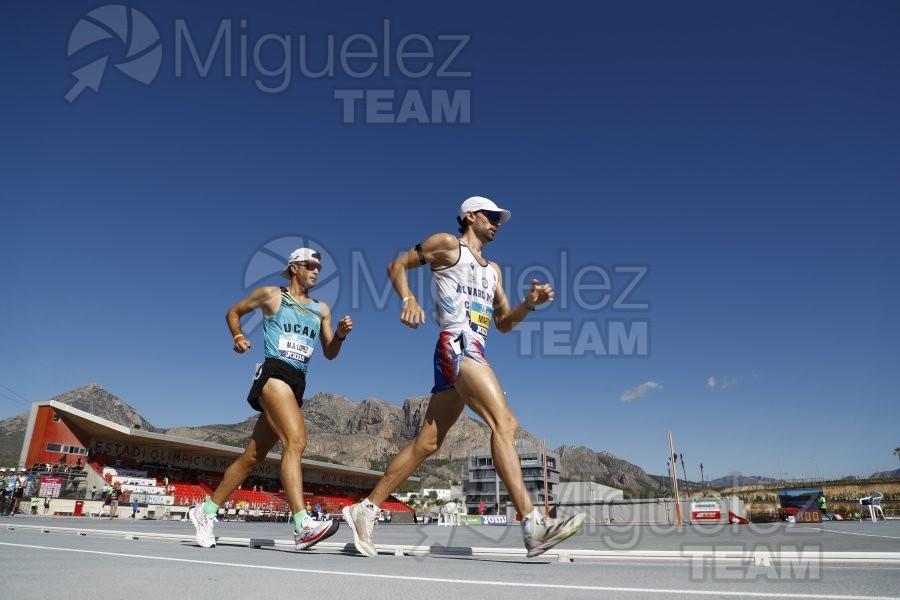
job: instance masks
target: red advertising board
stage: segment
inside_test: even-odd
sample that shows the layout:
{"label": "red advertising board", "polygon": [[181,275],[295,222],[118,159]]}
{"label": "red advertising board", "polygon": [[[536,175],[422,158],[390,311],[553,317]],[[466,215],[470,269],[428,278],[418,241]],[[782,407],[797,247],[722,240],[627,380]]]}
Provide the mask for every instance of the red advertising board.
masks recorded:
{"label": "red advertising board", "polygon": [[721,507],[717,501],[701,501],[699,502],[692,502],[691,507],[691,517],[692,521],[719,521],[721,518]]}

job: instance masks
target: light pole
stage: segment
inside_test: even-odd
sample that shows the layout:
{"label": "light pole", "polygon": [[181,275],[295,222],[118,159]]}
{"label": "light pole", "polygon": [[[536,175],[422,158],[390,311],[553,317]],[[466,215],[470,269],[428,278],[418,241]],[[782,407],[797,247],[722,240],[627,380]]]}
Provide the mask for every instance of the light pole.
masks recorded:
{"label": "light pole", "polygon": [[684,476],[686,493],[686,497],[690,497],[690,491],[687,477],[686,472],[683,453],[681,453],[680,458],[681,464],[683,471]]}
{"label": "light pole", "polygon": [[495,514],[498,515],[500,514],[500,499],[499,480],[499,476],[496,464],[492,457],[492,464],[494,468],[495,474],[495,493],[496,503]]}
{"label": "light pole", "polygon": [[674,446],[671,432],[668,432],[669,452],[670,462],[672,466],[670,470],[674,495],[676,516],[678,525],[682,526],[682,520],[679,496],[677,482],[677,469],[675,464],[675,459]]}

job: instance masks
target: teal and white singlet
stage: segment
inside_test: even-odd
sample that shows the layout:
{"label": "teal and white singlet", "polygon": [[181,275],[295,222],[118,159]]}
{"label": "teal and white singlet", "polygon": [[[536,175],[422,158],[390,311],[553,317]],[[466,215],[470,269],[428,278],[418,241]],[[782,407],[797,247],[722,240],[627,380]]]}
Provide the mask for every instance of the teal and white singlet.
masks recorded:
{"label": "teal and white singlet", "polygon": [[319,341],[322,316],[319,302],[314,300],[308,304],[301,304],[289,294],[286,288],[281,287],[281,304],[278,311],[272,317],[264,319],[265,358],[277,358],[306,373],[309,361]]}

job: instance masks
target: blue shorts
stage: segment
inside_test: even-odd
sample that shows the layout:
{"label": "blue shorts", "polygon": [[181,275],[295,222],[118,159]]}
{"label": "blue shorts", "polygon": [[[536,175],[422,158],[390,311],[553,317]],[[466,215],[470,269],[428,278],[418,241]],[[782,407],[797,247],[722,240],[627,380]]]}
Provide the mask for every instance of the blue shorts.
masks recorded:
{"label": "blue shorts", "polygon": [[458,377],[463,356],[467,356],[480,363],[489,366],[484,354],[484,349],[480,340],[476,339],[470,330],[464,329],[459,333],[448,331],[442,331],[439,336],[434,355],[434,386],[430,392],[435,393],[453,388]]}

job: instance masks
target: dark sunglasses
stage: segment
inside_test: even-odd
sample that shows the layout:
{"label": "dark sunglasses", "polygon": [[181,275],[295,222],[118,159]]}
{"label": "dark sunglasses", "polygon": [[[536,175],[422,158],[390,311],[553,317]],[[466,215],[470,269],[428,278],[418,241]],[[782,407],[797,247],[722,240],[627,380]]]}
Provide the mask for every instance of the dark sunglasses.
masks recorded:
{"label": "dark sunglasses", "polygon": [[320,262],[314,261],[304,261],[299,263],[302,266],[309,271],[313,271],[317,270],[321,271],[322,265]]}
{"label": "dark sunglasses", "polygon": [[498,211],[482,210],[476,211],[482,214],[493,224],[497,224],[502,220],[503,213]]}

